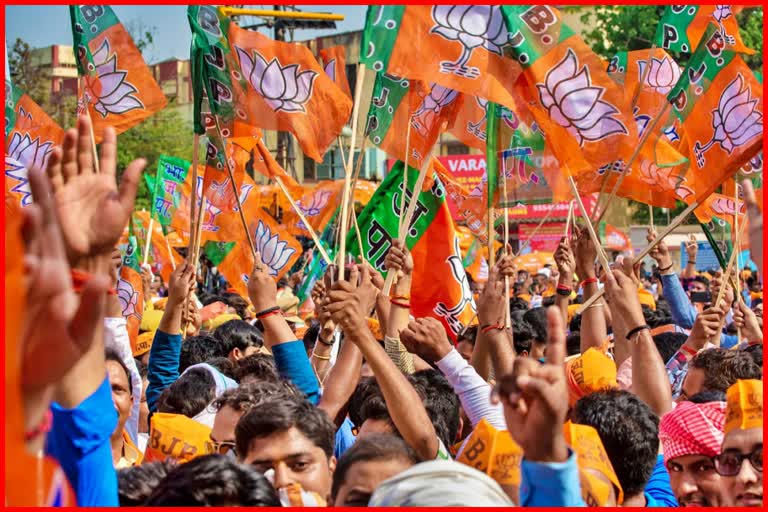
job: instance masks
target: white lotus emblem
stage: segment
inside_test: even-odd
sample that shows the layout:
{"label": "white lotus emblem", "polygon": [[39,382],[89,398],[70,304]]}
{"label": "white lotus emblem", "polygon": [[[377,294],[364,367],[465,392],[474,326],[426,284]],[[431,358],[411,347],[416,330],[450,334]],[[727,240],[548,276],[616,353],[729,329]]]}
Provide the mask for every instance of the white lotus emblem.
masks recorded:
{"label": "white lotus emblem", "polygon": [[260,253],[263,263],[268,266],[271,275],[276,276],[286,264],[295,251],[295,249],[289,247],[287,242],[280,240],[277,234],[273,235],[268,226],[260,220],[259,221],[254,240],[256,248]]}
{"label": "white lotus emblem", "polygon": [[729,154],[736,148],[745,144],[757,136],[761,135],[763,130],[762,113],[756,110],[758,99],[752,99],[749,85],[745,83],[743,76],[739,73],[733,81],[729,84],[721,95],[718,107],[713,113],[713,119],[712,124],[715,131],[711,140],[703,146],[697,141],[694,148],[698,167],[702,168],[705,163],[704,153],[713,147],[715,143],[719,143],[721,148]]}
{"label": "white lotus emblem", "polygon": [[40,136],[32,140],[26,132],[23,136],[18,132],[14,132],[10,143],[8,147],[7,156],[15,160],[28,169],[36,168],[45,169],[48,157],[53,148],[53,141],[41,142]]}
{"label": "white lotus emblem", "polygon": [[329,77],[332,81],[336,82],[336,59],[331,60],[325,64],[324,70],[325,72]]}
{"label": "white lotus emblem", "polygon": [[659,190],[667,192],[676,190],[679,185],[685,182],[685,178],[678,175],[672,175],[673,167],[661,168],[648,160],[643,160],[640,165],[640,179],[645,183]]}
{"label": "white lotus emblem", "polygon": [[426,137],[430,129],[434,127],[437,118],[444,108],[452,104],[458,96],[458,91],[441,86],[437,84],[431,84],[431,90],[423,99],[420,105],[414,113],[411,119],[412,126],[422,135]]}
{"label": "white lotus emblem", "polygon": [[139,293],[135,290],[130,282],[119,278],[117,285],[117,295],[121,306],[123,318],[127,318],[134,316],[141,319],[141,315],[137,309]]}
{"label": "white lotus emblem", "polygon": [[629,134],[628,130],[623,123],[613,116],[620,112],[616,107],[600,99],[606,90],[602,87],[592,85],[589,71],[584,65],[579,71],[579,62],[574,52],[569,49],[565,57],[547,73],[544,84],[537,84],[541,105],[548,110],[550,118],[564,128],[578,140],[581,147],[586,142],[598,141],[614,134]]}
{"label": "white lotus emblem", "polygon": [[31,188],[29,184],[27,168],[14,159],[7,155],[5,156],[5,171],[6,179],[12,179],[19,182],[11,188],[10,191],[21,195],[20,203],[22,207],[27,206],[33,202],[32,199]]}
{"label": "white lotus emblem", "polygon": [[235,46],[239,59],[241,71],[256,92],[262,96],[273,111],[296,112],[306,113],[304,104],[308,102],[312,96],[313,84],[318,75],[316,71],[308,70],[299,73],[299,65],[291,64],[283,67],[276,57],[267,62],[259,53],[254,51],[253,60],[245,50]]}
{"label": "white lotus emblem", "polygon": [[[105,118],[110,114],[122,114],[137,109],[144,109],[144,104],[133,94],[138,92],[137,88],[125,80],[128,72],[117,68],[117,56],[110,50],[109,39],[105,39],[101,46],[93,55],[93,64],[99,80],[95,83],[86,76],[87,85],[84,100],[90,103],[91,95],[95,95],[95,102],[94,109]],[[93,89],[98,83],[98,95]]]}
{"label": "white lotus emblem", "polygon": [[646,73],[646,79],[643,85],[650,87],[660,94],[666,95],[675,86],[679,79],[681,74],[679,66],[669,57],[665,57],[661,59],[651,58],[650,69],[646,72],[647,61],[638,61],[639,71],[639,77]]}
{"label": "white lotus emblem", "polygon": [[455,62],[445,61],[440,61],[440,72],[473,79],[478,78],[481,72],[477,67],[466,67],[475,47],[483,47],[490,52],[501,55],[502,49],[509,41],[509,34],[505,24],[500,6],[482,5],[437,5],[432,8],[432,18],[437,25],[432,28],[430,32],[438,34],[448,40],[461,42],[463,48],[461,56]]}
{"label": "white lotus emblem", "polygon": [[307,216],[316,216],[324,209],[328,202],[331,192],[326,190],[322,190],[312,194],[309,205],[305,206],[299,200],[298,205],[301,209],[303,214]]}
{"label": "white lotus emblem", "polygon": [[[711,204],[712,211],[716,213],[719,216],[734,216],[736,213],[737,205],[734,199],[723,197],[716,197]],[[738,203],[738,211],[739,215],[745,214],[746,209],[745,204],[740,200]]]}
{"label": "white lotus emblem", "polygon": [[451,268],[452,277],[458,282],[462,290],[462,294],[461,298],[457,304],[450,308],[445,304],[439,301],[434,310],[435,313],[446,321],[455,335],[462,331],[464,326],[458,318],[464,311],[467,305],[471,306],[473,313],[475,310],[475,306],[472,293],[469,284],[462,262],[459,238],[454,233],[454,251],[452,256],[448,257],[448,263]]}

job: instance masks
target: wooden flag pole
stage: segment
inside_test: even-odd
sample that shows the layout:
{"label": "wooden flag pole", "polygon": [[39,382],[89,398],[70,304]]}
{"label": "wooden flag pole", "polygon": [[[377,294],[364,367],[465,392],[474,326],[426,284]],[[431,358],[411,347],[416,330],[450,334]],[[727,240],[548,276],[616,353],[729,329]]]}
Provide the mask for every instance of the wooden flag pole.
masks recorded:
{"label": "wooden flag pole", "polygon": [[[735,184],[734,199],[735,210],[734,219],[734,230],[737,234],[737,238],[741,238],[741,232],[739,228],[739,184],[734,176],[734,186]],[[734,296],[737,301],[741,301],[741,296],[740,275],[738,261],[738,257],[737,255],[735,266],[736,264]],[[735,254],[740,251],[740,240],[734,241],[733,253]],[[741,338],[741,330],[737,326],[737,346],[740,342]],[[723,281],[721,285],[721,290],[725,288],[728,280],[724,277]],[[743,223],[742,228],[745,223]]]}
{"label": "wooden flag pole", "polygon": [[[508,201],[507,184],[506,160],[502,158],[502,172],[503,170],[502,190],[504,201],[503,207],[504,217],[504,253],[508,255],[509,239]],[[510,299],[509,288],[509,276],[504,275],[505,293],[505,302],[507,306],[505,309],[505,326],[508,330],[511,326],[511,320],[509,304]],[[517,166],[517,156],[515,156],[514,161],[515,169]]]}
{"label": "wooden flag pole", "polygon": [[649,204],[648,206],[649,210],[650,228],[655,231],[654,220],[654,215],[653,206]]}
{"label": "wooden flag pole", "polygon": [[[642,261],[665,237],[686,220],[689,214],[699,206],[698,201],[695,201],[690,205],[673,220],[642,252],[636,257],[635,261]],[[599,290],[599,291],[582,304],[576,314],[580,314],[601,297],[603,296],[605,290]]]}
{"label": "wooden flag pole", "polygon": [[[89,128],[90,140],[93,153],[93,159],[95,172],[98,174],[100,173],[100,169],[99,156],[97,150],[95,139],[95,134],[93,128],[93,122],[91,117],[90,110],[87,103],[85,105],[85,112],[88,118],[89,122]],[[78,81],[80,88],[85,93],[84,77],[80,76]]]}
{"label": "wooden flag pole", "polygon": [[368,264],[368,262],[365,256],[364,248],[363,246],[361,233],[358,222],[357,217],[354,213],[352,217],[353,222],[357,240],[358,242],[358,251],[359,249],[361,259],[363,263]]}
{"label": "wooden flag pole", "polygon": [[364,136],[360,151],[360,156],[357,163],[350,188],[349,197],[348,201],[350,201],[349,217],[348,224],[352,221],[352,217],[354,216],[354,198],[356,187],[361,170],[365,152],[366,147],[368,142],[367,137]]}
{"label": "wooden flag pole", "polygon": [[599,224],[607,211],[609,206],[616,194],[621,184],[626,176],[631,171],[631,167],[639,155],[641,150],[655,129],[660,120],[665,116],[670,104],[669,102],[665,102],[664,106],[659,114],[654,119],[650,127],[646,128],[646,130],[630,158],[623,171],[618,178],[595,223],[595,224]]}
{"label": "wooden flag pole", "polygon": [[143,258],[143,265],[146,265],[148,262],[149,252],[151,244],[151,240],[154,226],[154,217],[152,216],[150,210],[150,218],[148,230],[145,243]]}
{"label": "wooden flag pole", "polygon": [[574,202],[572,199],[569,204],[569,209],[567,219],[565,226],[564,236],[567,240],[569,235],[570,230],[570,226],[572,222],[574,211]]}
{"label": "wooden flag pole", "polygon": [[197,231],[196,226],[197,192],[198,171],[199,155],[199,134],[195,133],[193,138],[192,177],[192,194],[190,206],[190,215],[189,246],[187,256],[188,260],[191,255],[196,242],[194,238]]}
{"label": "wooden flag pole", "polygon": [[170,245],[168,238],[168,236],[164,234],[165,244],[166,242],[166,248],[169,254],[169,257],[172,268],[172,270],[176,270],[176,264],[174,258],[174,254]]}
{"label": "wooden flag pole", "polygon": [[530,244],[530,242],[537,233],[542,226],[545,221],[552,215],[555,209],[553,204],[548,211],[546,215],[541,219],[532,233],[527,237],[525,241],[520,247],[514,257],[516,258],[521,255],[523,250]]}
{"label": "wooden flag pole", "polygon": [[593,244],[597,252],[598,260],[606,273],[610,271],[610,265],[593,226],[579,194],[576,184],[572,176],[569,175],[568,180],[570,186],[576,203],[585,219],[588,231]]}
{"label": "wooden flag pole", "polygon": [[402,185],[402,190],[400,206],[400,215],[398,218],[398,234],[402,228],[403,213],[405,210],[405,203],[408,187],[409,152],[410,136],[412,121],[411,115],[409,110],[407,129],[406,127],[406,146],[404,158],[404,173]]}
{"label": "wooden flag pole", "polygon": [[359,62],[357,70],[355,89],[354,103],[352,115],[352,132],[349,153],[349,157],[346,162],[344,182],[344,192],[342,198],[342,214],[339,245],[339,260],[340,264],[338,270],[338,280],[344,280],[344,265],[346,253],[346,235],[348,224],[349,194],[351,186],[352,163],[356,141],[358,121],[358,116],[360,108],[362,92],[365,74],[365,65]]}
{"label": "wooden flag pole", "polygon": [[324,260],[328,264],[332,264],[331,260],[324,248],[323,248],[315,231],[309,223],[303,213],[294,200],[279,176],[275,175],[273,178],[298,216],[305,226],[315,244]]}

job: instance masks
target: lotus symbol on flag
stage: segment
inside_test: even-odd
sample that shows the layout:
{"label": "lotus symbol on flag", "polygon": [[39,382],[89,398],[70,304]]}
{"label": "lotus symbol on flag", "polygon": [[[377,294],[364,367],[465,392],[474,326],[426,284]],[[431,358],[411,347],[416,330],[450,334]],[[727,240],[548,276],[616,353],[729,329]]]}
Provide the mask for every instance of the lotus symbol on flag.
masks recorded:
{"label": "lotus symbol on flag", "polygon": [[640,76],[646,73],[646,79],[644,85],[652,88],[660,94],[666,95],[673,88],[680,78],[681,72],[679,66],[669,57],[665,57],[661,59],[651,58],[650,69],[646,72],[645,69],[647,61],[638,61],[639,71]]}
{"label": "lotus symbol on flag", "polygon": [[29,184],[27,168],[8,155],[5,156],[5,171],[6,179],[12,179],[18,181],[19,183],[12,187],[10,191],[21,195],[20,203],[22,207],[28,206],[32,201],[31,188]]}
{"label": "lotus symbol on flag", "polygon": [[45,169],[48,157],[53,148],[53,142],[49,141],[41,143],[40,136],[33,140],[26,133],[22,136],[19,132],[14,132],[7,150],[7,156],[15,160],[20,164],[28,169],[36,168]]}
{"label": "lotus symbol on flag", "polygon": [[459,318],[469,304],[474,313],[475,308],[473,297],[462,261],[460,249],[460,242],[458,236],[454,235],[454,248],[453,255],[449,256],[447,262],[451,268],[452,277],[459,283],[462,295],[458,303],[450,308],[442,302],[438,302],[433,311],[446,322],[456,336],[464,327]]}
{"label": "lotus symbol on flag", "polygon": [[620,112],[616,107],[600,99],[606,90],[602,87],[592,85],[589,71],[584,65],[579,71],[579,62],[574,52],[569,49],[565,57],[547,73],[544,84],[537,84],[541,105],[548,110],[550,118],[565,129],[576,138],[581,146],[586,142],[594,142],[616,134],[629,134],[628,130],[623,123],[613,116]]}
{"label": "lotus symbol on flag", "polygon": [[719,143],[720,147],[729,154],[736,148],[745,144],[757,136],[761,136],[763,130],[762,113],[756,109],[758,100],[752,98],[749,84],[745,83],[743,76],[739,73],[723,92],[720,98],[718,108],[713,111],[713,119],[712,124],[715,131],[711,140],[702,147],[698,140],[695,144],[694,151],[698,167],[702,168],[705,163],[704,153],[713,147],[715,143]]}
{"label": "lotus symbol on flag", "polygon": [[328,202],[331,192],[326,190],[321,190],[311,196],[310,203],[305,207],[300,200],[297,204],[301,209],[303,214],[307,216],[316,216],[324,209]]}
{"label": "lotus symbol on flag", "polygon": [[304,104],[308,102],[312,95],[314,82],[318,75],[316,71],[308,70],[299,73],[299,64],[294,64],[283,66],[275,56],[268,63],[259,53],[254,51],[253,60],[245,50],[235,46],[238,56],[242,73],[257,93],[261,96],[274,112],[282,111],[291,113],[296,112],[306,113]]}
{"label": "lotus symbol on flag", "polygon": [[652,186],[657,189],[666,192],[675,190],[679,184],[685,183],[685,179],[671,174],[673,169],[672,167],[665,168],[661,168],[649,160],[643,160],[640,165],[640,179],[645,183]]}
{"label": "lotus symbol on flag", "polygon": [[95,98],[95,104],[94,109],[105,118],[110,114],[122,114],[135,109],[143,109],[145,105],[133,94],[138,92],[135,86],[125,80],[128,71],[117,69],[117,54],[111,54],[109,39],[105,39],[101,46],[93,55],[93,61],[98,77],[97,81],[86,77],[88,90]]}
{"label": "lotus symbol on flag", "polygon": [[437,5],[432,8],[432,17],[436,25],[431,28],[430,33],[435,33],[451,41],[459,41],[463,47],[461,56],[455,62],[445,61],[440,61],[440,72],[475,79],[479,77],[481,71],[476,67],[470,67],[466,66],[475,48],[482,47],[495,54],[502,55],[502,47],[509,42],[509,34],[505,25],[500,6],[482,5]]}
{"label": "lotus symbol on flag", "polygon": [[723,20],[731,16],[732,14],[731,5],[715,5],[715,9],[712,15],[715,20],[719,23]]}
{"label": "lotus symbol on flag", "polygon": [[458,96],[459,92],[436,84],[431,84],[431,89],[428,95],[423,98],[422,102],[411,118],[412,125],[422,136],[426,137],[428,133],[435,125],[435,121],[445,107],[453,103]]}
{"label": "lotus symbol on flag", "polygon": [[122,311],[122,315],[126,318],[134,316],[140,319],[141,317],[137,311],[138,297],[138,292],[133,288],[132,284],[128,281],[120,279],[117,285],[117,295]]}
{"label": "lotus symbol on flag", "polygon": [[280,240],[277,234],[272,234],[270,228],[260,220],[259,221],[254,240],[256,250],[260,253],[262,261],[269,269],[271,275],[276,276],[287,263],[295,251],[295,249],[289,247],[287,242]]}
{"label": "lotus symbol on flag", "polygon": [[332,81],[336,82],[336,76],[335,69],[336,59],[333,59],[326,63],[324,69],[325,72],[329,77]]}
{"label": "lotus symbol on flag", "polygon": [[468,122],[467,125],[467,131],[482,141],[486,141],[486,131],[482,128],[484,123],[486,122],[487,108],[488,102],[486,99],[476,96],[475,95],[475,99],[478,104],[483,110],[484,114],[476,123]]}

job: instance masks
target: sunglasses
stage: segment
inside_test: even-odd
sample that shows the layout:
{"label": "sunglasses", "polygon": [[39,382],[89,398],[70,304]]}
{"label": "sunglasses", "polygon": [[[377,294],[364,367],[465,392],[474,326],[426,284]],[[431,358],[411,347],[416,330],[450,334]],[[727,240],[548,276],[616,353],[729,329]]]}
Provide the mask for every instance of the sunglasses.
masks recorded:
{"label": "sunglasses", "polygon": [[236,457],[236,445],[234,441],[226,441],[218,442],[212,439],[209,439],[210,447],[210,453],[218,454],[223,455],[227,455],[232,457]]}
{"label": "sunglasses", "polygon": [[717,472],[720,476],[730,477],[738,475],[741,469],[744,460],[747,459],[756,471],[762,472],[763,468],[763,464],[762,445],[750,453],[744,454],[733,451],[724,452],[713,458],[714,465]]}

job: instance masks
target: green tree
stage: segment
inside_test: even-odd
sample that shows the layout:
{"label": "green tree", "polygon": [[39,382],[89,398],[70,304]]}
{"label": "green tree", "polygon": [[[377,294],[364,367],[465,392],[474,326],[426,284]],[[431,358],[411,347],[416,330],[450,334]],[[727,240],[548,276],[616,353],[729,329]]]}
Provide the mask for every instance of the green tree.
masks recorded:
{"label": "green tree", "polygon": [[[185,159],[191,161],[193,141],[191,126],[183,118],[173,104],[169,103],[168,107],[136,126],[118,136],[118,173],[121,174],[127,165],[136,158],[144,158],[148,162],[144,172],[152,176],[156,176],[159,156],[165,154]],[[139,188],[136,204],[137,208],[149,208],[152,194],[142,178]]]}
{"label": "green tree", "polygon": [[[585,40],[597,54],[607,59],[620,51],[630,51],[650,48],[660,19],[666,6],[642,5],[629,5],[621,6],[599,5],[586,10],[580,17],[581,22],[591,28],[583,34]],[[743,57],[752,70],[762,70],[762,58],[763,36],[762,32],[763,14],[763,7],[750,7],[742,10],[737,16],[741,37],[745,44],[756,51],[755,55]],[[675,52],[670,52],[681,66],[687,62],[689,55]],[[584,9],[580,7],[570,7],[570,9]]]}
{"label": "green tree", "polygon": [[50,70],[44,67],[35,65],[34,59],[32,57],[32,48],[22,38],[17,38],[12,47],[8,56],[8,62],[11,76],[9,77],[14,85],[24,91],[33,101],[42,106],[47,102],[50,89]]}

